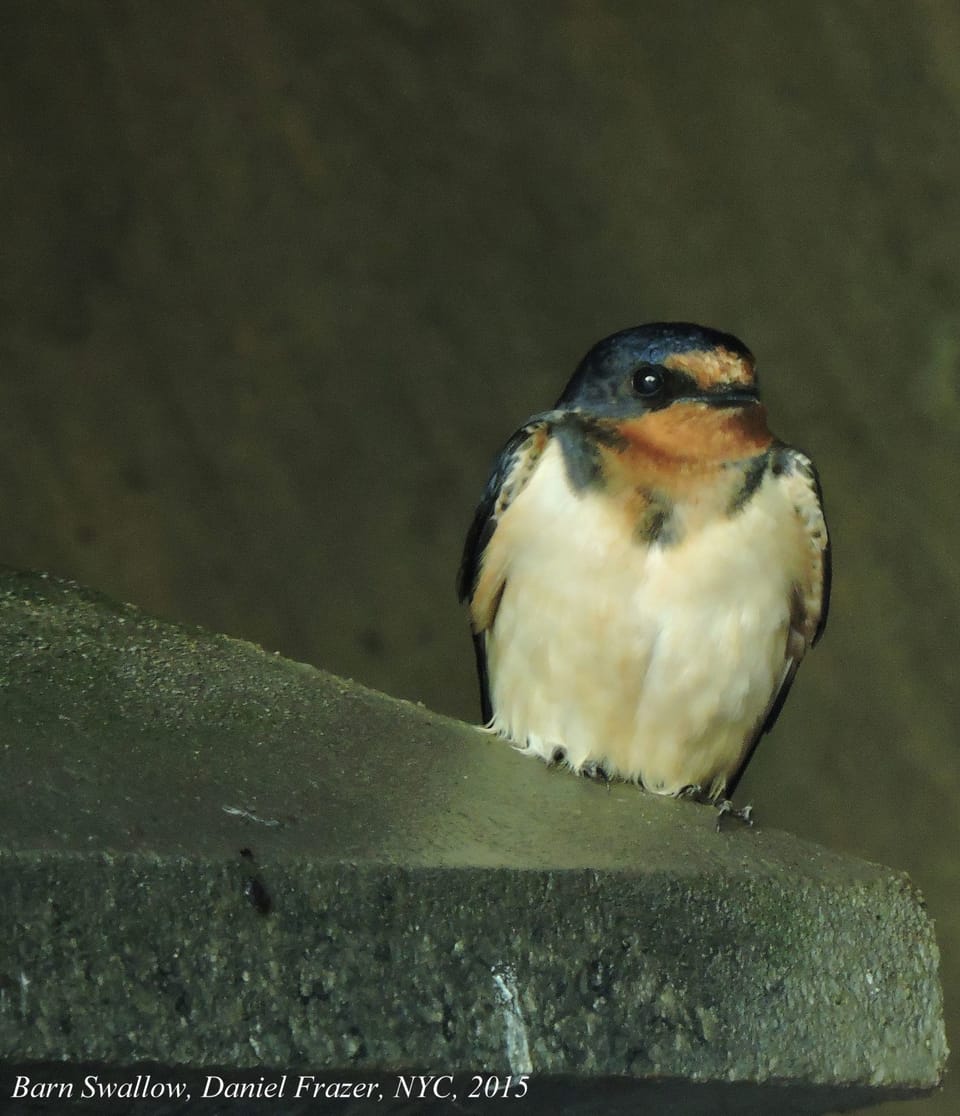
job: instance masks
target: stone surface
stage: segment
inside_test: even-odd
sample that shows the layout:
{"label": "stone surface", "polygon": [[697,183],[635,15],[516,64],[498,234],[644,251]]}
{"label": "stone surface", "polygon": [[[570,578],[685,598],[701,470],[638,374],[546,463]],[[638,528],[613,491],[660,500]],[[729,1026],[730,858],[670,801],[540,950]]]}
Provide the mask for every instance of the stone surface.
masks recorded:
{"label": "stone surface", "polygon": [[660,1111],[820,1111],[928,1091],[938,1082],[946,1055],[932,925],[907,877],[779,834],[734,823],[717,833],[712,809],[654,798],[626,785],[599,786],[521,756],[478,730],[229,638],[175,626],[48,576],[6,572],[0,579],[0,1048],[8,1099],[16,1073],[47,1081],[101,1063],[105,1072],[152,1063],[155,1076],[201,1089],[204,1073],[313,1073],[380,1082],[390,1101],[400,1072],[457,1073],[461,1090],[472,1073],[532,1074],[527,1108],[553,1112],[562,1093],[569,1111],[600,1112],[651,1102]]}

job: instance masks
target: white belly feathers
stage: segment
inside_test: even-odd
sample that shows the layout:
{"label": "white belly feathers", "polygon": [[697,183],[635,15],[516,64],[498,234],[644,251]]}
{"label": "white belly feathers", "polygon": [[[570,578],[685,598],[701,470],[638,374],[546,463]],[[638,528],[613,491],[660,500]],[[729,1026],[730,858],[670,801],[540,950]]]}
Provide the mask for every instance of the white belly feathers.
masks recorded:
{"label": "white belly feathers", "polygon": [[549,760],[559,748],[575,770],[592,761],[657,793],[674,794],[693,784],[716,796],[739,763],[784,674],[791,617],[791,597],[804,571],[796,566],[805,553],[794,508],[774,476],[767,475],[746,506],[730,516],[719,516],[666,544],[637,541],[620,509],[598,490],[571,491],[559,445],[552,441],[526,487],[502,516],[497,529],[506,585],[485,643],[494,717],[491,727],[517,744]]}

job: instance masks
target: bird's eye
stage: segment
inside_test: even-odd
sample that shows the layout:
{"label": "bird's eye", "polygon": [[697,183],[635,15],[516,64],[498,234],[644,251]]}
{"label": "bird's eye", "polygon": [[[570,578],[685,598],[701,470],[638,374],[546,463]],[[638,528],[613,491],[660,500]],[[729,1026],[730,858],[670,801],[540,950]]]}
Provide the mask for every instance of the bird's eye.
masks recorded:
{"label": "bird's eye", "polygon": [[632,381],[633,389],[637,395],[647,398],[655,396],[663,389],[664,381],[662,370],[650,365],[642,365],[634,371]]}

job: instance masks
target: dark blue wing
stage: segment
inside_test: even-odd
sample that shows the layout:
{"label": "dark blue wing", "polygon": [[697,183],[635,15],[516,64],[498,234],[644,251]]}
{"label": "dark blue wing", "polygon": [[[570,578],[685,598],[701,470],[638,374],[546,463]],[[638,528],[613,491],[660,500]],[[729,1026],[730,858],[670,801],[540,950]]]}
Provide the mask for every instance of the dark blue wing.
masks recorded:
{"label": "dark blue wing", "polygon": [[[546,412],[532,418],[511,437],[497,458],[467,534],[457,580],[457,589],[460,602],[472,603],[477,587],[484,553],[496,529],[499,518],[525,486],[549,438],[551,421],[557,412]],[[485,631],[496,612],[493,606],[488,624],[479,627],[472,612],[473,636],[481,694],[482,715],[485,723],[492,717],[485,649]]]}

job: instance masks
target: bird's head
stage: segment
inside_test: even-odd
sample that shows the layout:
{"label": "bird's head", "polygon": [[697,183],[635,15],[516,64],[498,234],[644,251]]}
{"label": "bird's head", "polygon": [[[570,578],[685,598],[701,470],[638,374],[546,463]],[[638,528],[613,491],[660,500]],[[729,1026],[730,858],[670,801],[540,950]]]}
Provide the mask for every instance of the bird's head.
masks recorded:
{"label": "bird's head", "polygon": [[558,409],[588,412],[598,417],[628,419],[683,403],[722,408],[748,407],[760,403],[752,353],[734,336],[694,324],[681,322],[657,322],[623,330],[600,341],[586,354],[556,404]]}

